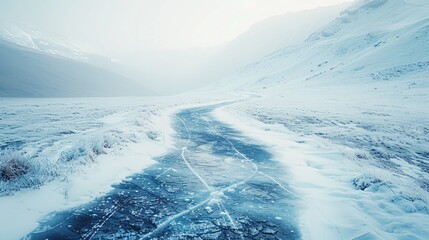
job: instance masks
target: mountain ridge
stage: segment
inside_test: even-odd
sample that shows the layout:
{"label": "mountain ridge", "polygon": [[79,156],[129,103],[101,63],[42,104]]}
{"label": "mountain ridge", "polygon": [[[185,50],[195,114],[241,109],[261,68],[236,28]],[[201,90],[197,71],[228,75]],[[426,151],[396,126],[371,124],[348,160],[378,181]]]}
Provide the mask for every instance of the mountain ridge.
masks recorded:
{"label": "mountain ridge", "polygon": [[2,40],[0,40],[0,97],[94,97],[117,96],[142,95],[148,94],[138,84],[124,77],[112,72],[87,64],[87,63],[61,57],[51,56],[35,50],[26,48],[19,45]]}

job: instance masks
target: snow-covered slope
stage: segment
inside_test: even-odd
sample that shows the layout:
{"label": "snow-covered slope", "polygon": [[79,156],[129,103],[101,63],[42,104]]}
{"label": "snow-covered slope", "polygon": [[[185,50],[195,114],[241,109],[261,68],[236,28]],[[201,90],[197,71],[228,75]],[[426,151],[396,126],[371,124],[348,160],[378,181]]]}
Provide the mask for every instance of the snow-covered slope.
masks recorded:
{"label": "snow-covered slope", "polygon": [[[146,88],[152,88],[156,87],[162,91],[168,93],[176,93],[182,91],[207,85],[231,74],[237,69],[241,68],[269,54],[286,46],[299,43],[306,39],[306,37],[314,31],[333,20],[338,14],[342,10],[349,6],[349,3],[276,16],[264,20],[252,26],[240,36],[220,46],[211,48],[179,49],[154,49],[150,51],[136,52],[123,56],[120,60],[133,66],[134,70],[129,69],[124,71],[127,75],[134,76],[142,76],[154,80]],[[165,71],[165,66],[168,66],[169,71]],[[169,84],[162,84],[165,82],[169,82]],[[175,78],[175,82],[170,80]]]}
{"label": "snow-covered slope", "polygon": [[247,31],[232,41],[225,44],[214,51],[213,57],[207,62],[207,69],[204,69],[203,73],[206,74],[214,69],[221,69],[222,74],[231,74],[236,70],[256,61],[269,54],[290,45],[295,45],[305,40],[311,33],[325,25],[334,19],[340,12],[348,7],[350,3],[343,4],[280,15],[269,18],[255,24]]}
{"label": "snow-covered slope", "polygon": [[60,58],[64,58],[86,63],[98,67],[109,69],[114,69],[115,72],[120,67],[116,61],[108,57],[97,54],[95,50],[88,46],[83,47],[81,43],[78,44],[70,41],[63,37],[52,33],[48,31],[43,31],[31,26],[19,24],[15,24],[0,18],[0,39],[32,50],[44,54]]}
{"label": "snow-covered slope", "polygon": [[36,51],[54,56],[63,57],[75,60],[82,61],[88,61],[90,57],[86,50],[84,50],[72,43],[71,43],[59,36],[55,36],[54,34],[40,31],[28,26],[18,26],[0,18],[0,39]]}
{"label": "snow-covered slope", "polygon": [[270,145],[289,170],[290,182],[303,200],[304,207],[301,216],[301,230],[305,239],[426,239],[429,234],[429,144],[429,14],[429,0],[362,0],[356,2],[331,23],[312,34],[302,43],[282,49],[240,70],[233,75],[208,88],[220,91],[247,91],[257,98],[224,109],[220,118],[227,119],[228,114],[232,115],[229,122],[252,135],[259,136],[262,142]]}
{"label": "snow-covered slope", "polygon": [[26,26],[19,26],[0,19],[0,97],[76,97],[144,95],[149,94],[141,86],[133,81],[106,69],[115,69],[111,60],[105,57],[92,54],[59,36]]}
{"label": "snow-covered slope", "polygon": [[139,85],[131,80],[109,71],[96,67],[90,65],[86,63],[62,57],[57,57],[11,43],[0,40],[0,97],[79,97],[102,96],[116,96],[143,95],[148,94]]}
{"label": "snow-covered slope", "polygon": [[315,84],[325,84],[329,81],[334,84],[369,83],[391,80],[386,85],[392,85],[400,79],[427,79],[429,66],[429,8],[429,3],[424,0],[395,1],[391,0],[374,0],[370,1],[359,1],[345,11],[333,22],[310,36],[304,43],[281,50],[251,65],[232,76],[236,87],[259,88],[272,85],[297,83],[302,85]]}

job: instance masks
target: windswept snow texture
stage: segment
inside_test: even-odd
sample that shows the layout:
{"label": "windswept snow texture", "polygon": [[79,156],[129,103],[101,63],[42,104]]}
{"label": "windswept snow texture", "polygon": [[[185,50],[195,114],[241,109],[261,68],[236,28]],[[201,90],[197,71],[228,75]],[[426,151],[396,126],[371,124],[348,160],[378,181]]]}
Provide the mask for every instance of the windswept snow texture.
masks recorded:
{"label": "windswept snow texture", "polygon": [[[283,49],[244,69],[228,79],[227,88],[255,91],[265,97],[253,104],[251,109],[245,111],[262,121],[273,124],[281,124],[293,131],[305,135],[315,135],[348,147],[362,150],[354,156],[361,161],[368,162],[383,168],[388,168],[396,173],[410,177],[424,190],[429,190],[428,162],[428,145],[429,113],[427,105],[429,101],[429,15],[429,2],[422,0],[402,1],[382,0],[356,2],[352,7],[344,11],[341,16],[324,28],[310,36],[305,43]],[[411,168],[403,166],[402,162],[406,165],[411,164]],[[397,158],[400,164],[391,160]]]}
{"label": "windswept snow texture", "polygon": [[117,184],[111,192],[84,206],[53,214],[47,219],[32,233],[25,239],[109,239],[118,238],[125,239],[297,239],[300,235],[295,226],[295,217],[294,210],[297,199],[285,182],[284,171],[280,169],[277,161],[261,146],[249,143],[249,139],[244,138],[236,131],[210,118],[211,106],[181,111],[174,118],[174,127],[177,131],[178,148],[167,155],[159,158],[157,164]]}
{"label": "windswept snow texture", "polygon": [[146,139],[158,140],[160,133],[151,122],[151,118],[157,114],[157,109],[149,103],[149,99],[131,99],[127,98],[107,99],[37,99],[30,101],[26,99],[0,99],[0,197],[12,193],[23,188],[34,188],[42,185],[49,181],[60,178],[65,178],[73,172],[79,171],[80,166],[96,161],[97,156],[112,152],[131,143]]}

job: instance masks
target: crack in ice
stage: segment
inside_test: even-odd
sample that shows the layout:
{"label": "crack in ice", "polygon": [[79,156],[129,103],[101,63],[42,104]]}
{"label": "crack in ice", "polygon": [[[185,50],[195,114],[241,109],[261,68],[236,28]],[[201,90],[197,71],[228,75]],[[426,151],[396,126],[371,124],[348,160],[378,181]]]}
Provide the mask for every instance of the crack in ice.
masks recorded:
{"label": "crack in ice", "polygon": [[105,219],[101,222],[99,222],[93,226],[89,232],[83,235],[82,234],[82,239],[87,240],[91,240],[98,232],[105,223],[116,213],[118,209],[130,200],[130,198],[128,198],[123,202],[125,203],[119,204],[117,205],[110,209],[112,210],[108,212],[108,213],[104,215],[102,219]]}
{"label": "crack in ice", "polygon": [[170,171],[172,171],[176,172],[176,170],[170,167],[169,169],[168,167],[168,169],[164,171],[155,178],[155,180],[156,180],[162,176],[166,173]]}
{"label": "crack in ice", "polygon": [[195,171],[193,167],[190,165],[185,156],[185,152],[187,149],[187,147],[183,147],[182,150],[181,156],[183,160],[187,166],[191,171],[203,184],[210,192],[214,192],[213,191],[212,187],[208,185],[208,184],[205,180],[199,173]]}
{"label": "crack in ice", "polygon": [[151,232],[143,236],[141,239],[151,239],[151,237],[155,235],[161,231],[166,227],[172,222],[177,219],[202,206],[209,202],[212,198],[210,197],[194,206],[168,218],[167,220],[158,225],[157,224],[157,228]]}

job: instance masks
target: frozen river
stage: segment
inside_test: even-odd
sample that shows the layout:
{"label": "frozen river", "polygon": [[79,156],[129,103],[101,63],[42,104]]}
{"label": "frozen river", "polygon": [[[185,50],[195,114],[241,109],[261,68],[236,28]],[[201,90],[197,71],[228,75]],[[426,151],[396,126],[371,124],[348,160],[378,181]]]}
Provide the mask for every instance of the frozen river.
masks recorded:
{"label": "frozen river", "polygon": [[296,239],[300,237],[296,224],[296,205],[299,201],[284,182],[286,172],[264,147],[252,143],[238,132],[213,118],[210,113],[216,106],[183,110],[176,114],[173,121],[176,137],[177,148],[168,154],[157,159],[157,163],[139,173],[129,177],[114,187],[112,191],[87,204],[62,212],[53,213],[35,230],[26,239],[203,239]]}

